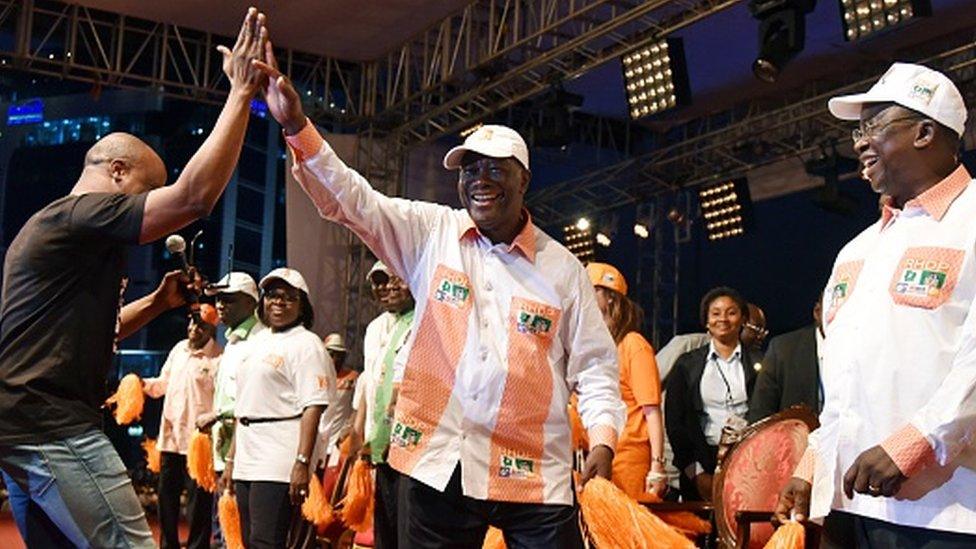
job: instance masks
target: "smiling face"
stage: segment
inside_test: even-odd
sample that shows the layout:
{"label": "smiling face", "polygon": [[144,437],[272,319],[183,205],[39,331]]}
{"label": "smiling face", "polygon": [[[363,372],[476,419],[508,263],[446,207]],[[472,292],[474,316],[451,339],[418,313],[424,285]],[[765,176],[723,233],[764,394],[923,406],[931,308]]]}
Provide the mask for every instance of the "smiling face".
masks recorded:
{"label": "smiling face", "polygon": [[408,311],[415,306],[414,299],[408,285],[399,277],[394,275],[392,276],[377,271],[371,279],[371,284],[374,296],[380,305],[385,311],[397,314]]}
{"label": "smiling face", "polygon": [[887,103],[865,105],[862,109],[860,121],[862,136],[854,144],[854,150],[858,155],[862,168],[861,174],[875,192],[888,195],[895,199],[897,204],[903,204],[908,197],[903,196],[910,189],[905,177],[914,171],[910,165],[916,161],[912,153],[915,149],[922,117],[916,113],[900,106]]}
{"label": "smiling face", "polygon": [[510,243],[518,233],[522,225],[522,212],[524,201],[530,178],[529,172],[514,158],[493,158],[469,151],[462,157],[458,187],[459,198],[480,232],[494,242],[503,242]]}
{"label": "smiling face", "polygon": [[193,349],[199,349],[206,345],[209,340],[214,336],[215,330],[215,326],[203,321],[197,322],[191,318],[187,331],[189,346]]}
{"label": "smiling face", "polygon": [[266,285],[264,297],[262,297],[263,319],[273,330],[277,331],[288,328],[296,324],[301,313],[301,291],[280,279],[273,279]]}
{"label": "smiling face", "polygon": [[744,314],[737,302],[730,297],[722,295],[712,300],[707,309],[707,329],[712,338],[729,345],[734,345],[738,340],[744,321]]}

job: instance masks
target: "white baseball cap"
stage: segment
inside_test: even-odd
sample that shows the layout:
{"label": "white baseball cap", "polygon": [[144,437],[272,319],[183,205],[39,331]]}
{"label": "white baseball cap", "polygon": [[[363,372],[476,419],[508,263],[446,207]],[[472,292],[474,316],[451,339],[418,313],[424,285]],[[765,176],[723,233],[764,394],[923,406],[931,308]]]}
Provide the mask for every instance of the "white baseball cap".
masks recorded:
{"label": "white baseball cap", "polygon": [[462,145],[452,148],[444,157],[443,164],[446,169],[457,169],[461,167],[460,163],[464,154],[469,151],[495,158],[505,158],[514,157],[526,170],[530,170],[528,148],[524,140],[519,133],[508,127],[500,125],[483,125],[467,137]]}
{"label": "white baseball cap", "polygon": [[265,289],[270,282],[275,279],[280,279],[291,286],[304,292],[309,296],[309,289],[302,275],[296,270],[285,267],[281,267],[273,270],[263,277],[260,283],[261,289]]}
{"label": "white baseball cap", "polygon": [[921,65],[906,63],[894,63],[882,77],[865,93],[849,95],[831,98],[828,103],[829,110],[835,117],[845,120],[859,120],[862,106],[866,104],[892,102],[922,114],[951,129],[961,136],[965,129],[967,112],[962,96],[953,82],[942,73]]}
{"label": "white baseball cap", "polygon": [[257,301],[259,298],[257,285],[254,280],[249,274],[242,272],[230,272],[222,278],[215,284],[206,288],[204,293],[211,296],[220,294],[243,293],[250,296]]}
{"label": "white baseball cap", "polygon": [[386,265],[381,261],[376,261],[373,265],[368,272],[366,276],[367,281],[373,282],[373,275],[377,273],[384,273],[388,277],[392,276],[392,273]]}
{"label": "white baseball cap", "polygon": [[324,345],[327,350],[332,350],[338,352],[346,352],[347,350],[344,344],[344,340],[341,334],[337,333],[329,333],[324,340]]}

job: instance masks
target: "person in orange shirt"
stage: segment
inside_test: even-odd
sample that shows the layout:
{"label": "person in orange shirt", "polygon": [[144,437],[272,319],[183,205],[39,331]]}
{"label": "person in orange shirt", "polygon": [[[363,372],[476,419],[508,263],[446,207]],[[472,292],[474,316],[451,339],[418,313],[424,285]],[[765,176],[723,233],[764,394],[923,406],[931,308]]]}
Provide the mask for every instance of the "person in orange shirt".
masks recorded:
{"label": "person in orange shirt", "polygon": [[627,284],[621,273],[609,264],[592,262],[587,265],[587,272],[596,292],[597,303],[618,350],[619,364],[620,391],[627,410],[625,427],[618,441],[616,453],[612,465],[612,482],[635,500],[641,493],[652,492],[662,497],[667,487],[667,477],[665,473],[663,417],[661,411],[661,384],[653,347],[639,332],[643,313],[640,307],[626,296]]}

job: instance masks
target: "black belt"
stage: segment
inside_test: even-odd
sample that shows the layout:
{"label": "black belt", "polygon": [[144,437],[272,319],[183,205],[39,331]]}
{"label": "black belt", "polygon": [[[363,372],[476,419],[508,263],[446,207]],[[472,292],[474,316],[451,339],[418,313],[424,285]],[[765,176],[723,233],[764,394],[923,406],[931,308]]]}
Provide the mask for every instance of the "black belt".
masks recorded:
{"label": "black belt", "polygon": [[302,418],[302,413],[296,415],[287,417],[262,417],[256,418],[242,417],[237,419],[239,423],[245,426],[258,423],[266,423],[286,421]]}

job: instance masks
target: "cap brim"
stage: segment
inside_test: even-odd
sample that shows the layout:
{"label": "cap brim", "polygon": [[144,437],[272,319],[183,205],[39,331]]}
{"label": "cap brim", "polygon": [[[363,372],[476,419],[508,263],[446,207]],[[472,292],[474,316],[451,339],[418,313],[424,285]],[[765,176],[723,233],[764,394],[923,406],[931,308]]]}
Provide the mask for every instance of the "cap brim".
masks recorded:
{"label": "cap brim", "polygon": [[865,93],[861,93],[831,98],[828,102],[828,108],[831,114],[835,117],[842,120],[859,120],[862,108],[866,104],[876,103],[895,102],[895,98],[875,94]]}
{"label": "cap brim", "polygon": [[462,144],[451,149],[445,156],[443,162],[443,166],[447,169],[451,170],[460,168],[462,159],[465,153],[470,152],[474,152],[486,156],[494,158],[515,158],[510,154],[499,154],[493,151],[487,150],[482,150],[477,147],[469,147]]}
{"label": "cap brim", "polygon": [[332,346],[327,346],[326,349],[329,350],[337,352],[348,352],[346,348],[342,347]]}

